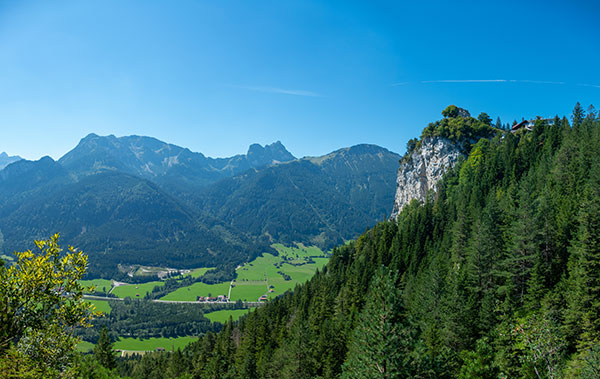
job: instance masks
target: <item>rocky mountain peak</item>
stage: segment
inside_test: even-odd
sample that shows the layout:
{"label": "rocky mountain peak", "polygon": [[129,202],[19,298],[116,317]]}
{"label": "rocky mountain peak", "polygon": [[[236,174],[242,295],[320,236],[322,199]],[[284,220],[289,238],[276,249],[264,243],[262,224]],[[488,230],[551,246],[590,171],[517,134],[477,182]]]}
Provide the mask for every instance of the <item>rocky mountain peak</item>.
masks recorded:
{"label": "rocky mountain peak", "polygon": [[260,144],[254,144],[250,145],[247,155],[247,158],[250,164],[255,167],[262,166],[279,162],[286,162],[296,159],[284,146],[280,141],[262,147]]}
{"label": "rocky mountain peak", "polygon": [[0,170],[4,169],[6,166],[17,161],[23,160],[22,159],[22,158],[18,156],[9,156],[6,152],[2,152],[1,154],[0,152]]}

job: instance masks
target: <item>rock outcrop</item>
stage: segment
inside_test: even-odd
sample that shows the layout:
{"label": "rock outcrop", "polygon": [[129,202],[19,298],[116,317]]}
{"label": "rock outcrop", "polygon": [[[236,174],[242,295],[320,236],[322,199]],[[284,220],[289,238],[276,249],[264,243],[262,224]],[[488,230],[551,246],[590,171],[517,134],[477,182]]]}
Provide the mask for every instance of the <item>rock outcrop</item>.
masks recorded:
{"label": "rock outcrop", "polygon": [[465,155],[464,150],[464,145],[455,143],[446,138],[440,137],[424,138],[419,146],[403,159],[398,171],[396,192],[394,206],[391,217],[395,220],[402,208],[408,204],[414,199],[424,201],[429,190],[435,191],[438,182],[446,171],[454,166],[460,157]]}

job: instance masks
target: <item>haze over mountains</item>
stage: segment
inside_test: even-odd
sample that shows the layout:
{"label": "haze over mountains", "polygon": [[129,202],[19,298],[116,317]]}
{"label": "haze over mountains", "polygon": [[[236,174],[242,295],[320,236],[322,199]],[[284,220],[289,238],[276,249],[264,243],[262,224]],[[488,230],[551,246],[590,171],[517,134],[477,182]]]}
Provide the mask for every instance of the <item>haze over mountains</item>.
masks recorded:
{"label": "haze over mountains", "polygon": [[120,137],[89,134],[77,146],[57,161],[47,157],[34,161],[23,160],[10,164],[0,172],[0,212],[1,250],[7,253],[31,246],[32,241],[59,232],[64,242],[81,248],[90,255],[90,275],[107,276],[114,272],[118,263],[131,263],[188,267],[209,266],[232,267],[270,249],[271,242],[305,242],[326,248],[354,237],[368,226],[389,216],[393,204],[396,173],[400,156],[375,145],[359,145],[319,157],[296,159],[279,141],[268,146],[251,145],[247,154],[215,159],[148,137],[132,136]]}

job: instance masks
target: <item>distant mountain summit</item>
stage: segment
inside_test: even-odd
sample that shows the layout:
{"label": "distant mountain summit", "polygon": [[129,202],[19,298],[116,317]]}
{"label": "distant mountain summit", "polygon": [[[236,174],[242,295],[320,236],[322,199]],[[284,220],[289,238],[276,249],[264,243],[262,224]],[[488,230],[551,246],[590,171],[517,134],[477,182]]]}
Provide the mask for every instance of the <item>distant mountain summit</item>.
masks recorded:
{"label": "distant mountain summit", "polygon": [[287,151],[283,144],[279,141],[264,147],[258,144],[252,144],[249,148],[247,155],[245,156],[251,166],[256,167],[264,166],[294,160],[295,158],[291,153]]}
{"label": "distant mountain summit", "polygon": [[22,160],[22,158],[18,156],[9,156],[7,153],[3,152],[1,153],[0,154],[0,170],[4,169],[6,166],[17,161]]}
{"label": "distant mountain summit", "polygon": [[251,145],[247,155],[238,155],[228,158],[209,158],[200,153],[155,139],[151,137],[137,136],[116,137],[112,135],[106,136],[99,136],[95,134],[89,134],[72,150],[60,159],[59,163],[77,177],[85,176],[104,171],[117,171],[137,176],[169,186],[191,185],[195,187],[201,187],[215,182],[220,179],[232,176],[252,168],[256,168],[295,159],[279,141],[270,145],[263,147],[257,144]]}

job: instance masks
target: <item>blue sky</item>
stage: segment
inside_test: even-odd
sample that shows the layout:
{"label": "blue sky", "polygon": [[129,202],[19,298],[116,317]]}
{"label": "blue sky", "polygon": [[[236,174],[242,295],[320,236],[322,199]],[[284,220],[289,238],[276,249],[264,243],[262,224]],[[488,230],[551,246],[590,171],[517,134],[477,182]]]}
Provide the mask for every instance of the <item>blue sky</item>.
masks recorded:
{"label": "blue sky", "polygon": [[403,154],[407,140],[418,135],[428,122],[441,118],[440,111],[451,103],[468,109],[475,116],[483,111],[506,122],[516,119],[569,114],[576,102],[600,106],[599,37],[598,6],[590,1],[472,1],[268,1],[0,1],[0,150],[35,160],[46,154],[58,159],[87,134],[148,135],[218,158],[245,152],[251,143],[267,144],[279,139],[295,156],[318,155],[358,143],[373,143]]}

